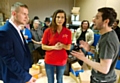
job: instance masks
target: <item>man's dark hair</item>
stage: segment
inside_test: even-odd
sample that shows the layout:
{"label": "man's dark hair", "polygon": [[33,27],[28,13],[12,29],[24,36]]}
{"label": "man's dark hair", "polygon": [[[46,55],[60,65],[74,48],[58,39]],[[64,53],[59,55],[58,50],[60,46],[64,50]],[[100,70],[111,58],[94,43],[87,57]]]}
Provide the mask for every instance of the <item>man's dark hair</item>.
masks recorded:
{"label": "man's dark hair", "polygon": [[88,23],[88,27],[87,28],[91,27],[90,26],[90,24],[88,20],[83,20],[81,24],[81,28],[83,28],[83,23],[86,22]]}
{"label": "man's dark hair", "polygon": [[40,17],[36,16],[32,19],[37,20],[39,20],[39,18]]}
{"label": "man's dark hair", "polygon": [[50,18],[48,17],[46,17],[45,20],[45,22],[50,22]]}
{"label": "man's dark hair", "polygon": [[113,22],[114,23],[117,16],[117,14],[113,8],[105,7],[99,9],[97,9],[99,10],[97,11],[102,13],[102,19],[103,21],[107,19],[109,19],[109,21],[108,26],[112,26]]}

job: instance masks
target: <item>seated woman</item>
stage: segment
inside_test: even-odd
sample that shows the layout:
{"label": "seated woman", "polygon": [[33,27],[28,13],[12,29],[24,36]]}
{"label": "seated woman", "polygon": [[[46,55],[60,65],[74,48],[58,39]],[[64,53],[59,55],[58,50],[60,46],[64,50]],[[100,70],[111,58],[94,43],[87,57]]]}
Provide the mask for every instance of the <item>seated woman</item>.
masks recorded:
{"label": "seated woman", "polygon": [[[78,28],[75,33],[73,39],[71,47],[71,50],[70,51],[74,49],[74,46],[79,46],[80,44],[81,39],[82,40],[88,42],[89,45],[92,45],[94,41],[94,32],[90,29],[89,28],[89,21],[87,20],[83,20],[81,24],[81,27]],[[81,66],[83,64],[83,62],[79,60],[80,61],[78,61]]]}

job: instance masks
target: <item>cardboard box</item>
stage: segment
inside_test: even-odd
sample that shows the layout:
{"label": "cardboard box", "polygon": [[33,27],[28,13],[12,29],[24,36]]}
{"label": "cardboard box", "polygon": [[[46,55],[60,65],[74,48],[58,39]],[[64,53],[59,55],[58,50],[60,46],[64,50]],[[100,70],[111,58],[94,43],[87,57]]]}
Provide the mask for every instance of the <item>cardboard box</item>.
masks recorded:
{"label": "cardboard box", "polygon": [[32,68],[36,70],[40,70],[40,66],[36,64],[34,64],[33,63]]}
{"label": "cardboard box", "polygon": [[115,83],[120,83],[120,70],[116,69],[115,70],[117,76],[116,81]]}
{"label": "cardboard box", "polygon": [[72,14],[77,15],[79,14],[80,7],[73,7],[73,9],[71,11]]}
{"label": "cardboard box", "polygon": [[44,69],[42,69],[41,72],[43,76],[46,76],[46,70]]}
{"label": "cardboard box", "polygon": [[45,69],[45,65],[44,64],[40,64],[40,69],[42,69],[40,70]]}
{"label": "cardboard box", "polygon": [[37,74],[32,76],[37,79],[39,78],[39,74]]}
{"label": "cardboard box", "polygon": [[40,72],[40,70],[36,70],[36,69],[31,68],[30,67],[29,72],[32,76],[35,75],[39,74]]}
{"label": "cardboard box", "polygon": [[87,70],[82,73],[82,71],[79,75],[80,83],[90,83],[91,70]]}
{"label": "cardboard box", "polygon": [[72,70],[76,71],[81,70],[81,65],[77,62],[73,63],[71,65]]}
{"label": "cardboard box", "polygon": [[41,72],[38,76],[38,78],[42,77],[43,75]]}
{"label": "cardboard box", "polygon": [[29,69],[29,73],[33,76],[38,74],[42,71],[40,71],[40,66],[36,64],[34,64],[33,63],[32,68]]}
{"label": "cardboard box", "polygon": [[45,66],[44,59],[40,59],[38,62],[39,67],[40,65],[40,70],[45,69]]}
{"label": "cardboard box", "polygon": [[119,76],[118,83],[120,83],[120,73]]}

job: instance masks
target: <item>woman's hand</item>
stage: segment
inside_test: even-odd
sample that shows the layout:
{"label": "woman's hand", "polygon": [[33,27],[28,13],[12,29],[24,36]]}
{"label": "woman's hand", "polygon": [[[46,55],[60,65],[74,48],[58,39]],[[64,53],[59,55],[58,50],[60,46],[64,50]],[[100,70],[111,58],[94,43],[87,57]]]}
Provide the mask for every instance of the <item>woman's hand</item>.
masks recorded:
{"label": "woman's hand", "polygon": [[54,47],[55,50],[61,50],[63,47],[61,43],[59,42],[57,42]]}

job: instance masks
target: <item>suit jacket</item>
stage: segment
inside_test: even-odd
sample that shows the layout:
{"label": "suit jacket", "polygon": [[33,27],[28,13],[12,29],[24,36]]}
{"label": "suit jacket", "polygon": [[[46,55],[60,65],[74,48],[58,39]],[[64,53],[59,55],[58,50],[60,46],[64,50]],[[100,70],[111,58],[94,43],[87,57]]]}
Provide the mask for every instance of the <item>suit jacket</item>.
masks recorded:
{"label": "suit jacket", "polygon": [[24,37],[23,36],[24,44],[23,43],[17,31],[14,27],[10,22],[6,22],[6,24],[2,27],[0,29],[0,80],[3,80],[4,82],[5,83],[24,83],[30,80],[31,76],[29,73],[29,68],[30,68],[32,64],[32,60],[31,57],[30,52],[25,41]]}

